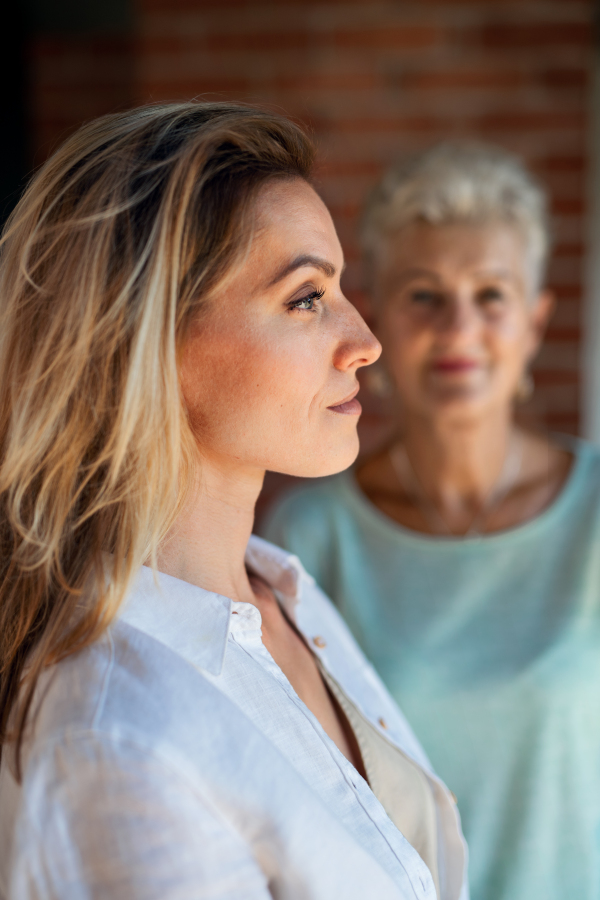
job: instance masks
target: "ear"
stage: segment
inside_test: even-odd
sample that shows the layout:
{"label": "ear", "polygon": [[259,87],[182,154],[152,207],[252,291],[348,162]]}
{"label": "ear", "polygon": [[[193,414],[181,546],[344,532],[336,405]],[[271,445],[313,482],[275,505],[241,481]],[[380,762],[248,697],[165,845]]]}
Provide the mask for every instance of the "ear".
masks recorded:
{"label": "ear", "polygon": [[555,309],[556,301],[554,293],[548,289],[544,289],[538,293],[533,305],[531,309],[529,321],[530,327],[530,346],[528,356],[529,360],[533,359],[537,354],[551,317]]}

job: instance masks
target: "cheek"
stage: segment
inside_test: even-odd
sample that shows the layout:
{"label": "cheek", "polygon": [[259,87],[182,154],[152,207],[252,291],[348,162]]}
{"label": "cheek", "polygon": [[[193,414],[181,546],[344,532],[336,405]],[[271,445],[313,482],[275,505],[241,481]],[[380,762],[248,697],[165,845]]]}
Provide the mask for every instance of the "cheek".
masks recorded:
{"label": "cheek", "polygon": [[229,333],[223,334],[216,330],[207,330],[188,339],[182,357],[180,368],[180,380],[183,397],[194,431],[206,433],[219,425],[233,407],[247,402],[247,397],[254,379],[251,369],[252,363],[251,343]]}
{"label": "cheek", "polygon": [[487,329],[487,342],[493,356],[500,360],[509,361],[520,364],[523,359],[527,357],[530,347],[530,335],[527,321],[522,315],[514,314],[506,316]]}
{"label": "cheek", "polygon": [[384,359],[390,368],[397,371],[414,368],[425,358],[429,350],[431,342],[430,330],[409,316],[398,312],[391,311],[383,317],[379,326],[377,335],[382,343]]}
{"label": "cheek", "polygon": [[180,377],[184,399],[195,431],[206,436],[220,432],[245,432],[259,425],[263,432],[279,426],[284,418],[309,412],[318,392],[318,356],[298,341],[290,348],[277,336],[254,333],[249,329],[233,335],[230,328],[226,332],[206,334],[189,342],[182,360]]}

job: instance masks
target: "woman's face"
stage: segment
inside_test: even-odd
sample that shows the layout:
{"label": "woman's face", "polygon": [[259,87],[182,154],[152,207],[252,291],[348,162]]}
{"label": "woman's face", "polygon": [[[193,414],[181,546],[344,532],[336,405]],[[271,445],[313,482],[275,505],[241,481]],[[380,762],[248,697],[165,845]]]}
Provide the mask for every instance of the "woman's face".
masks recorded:
{"label": "woman's face", "polygon": [[406,411],[429,417],[470,418],[494,409],[506,411],[514,397],[526,365],[536,351],[553,304],[548,293],[532,294],[530,269],[519,231],[501,223],[484,225],[452,224],[437,226],[419,223],[406,227],[385,242],[377,266],[374,308],[377,334],[381,336],[385,362]]}
{"label": "woman's face", "polygon": [[284,182],[272,182],[263,187],[256,202],[257,227],[249,255],[224,289],[212,299],[193,325],[184,344],[180,372],[183,395],[202,456],[223,465],[232,464],[308,477],[329,475],[350,466],[358,453],[357,424],[361,406],[354,398],[358,389],[356,370],[377,360],[381,346],[339,288],[343,254],[329,212],[312,188],[299,178]]}

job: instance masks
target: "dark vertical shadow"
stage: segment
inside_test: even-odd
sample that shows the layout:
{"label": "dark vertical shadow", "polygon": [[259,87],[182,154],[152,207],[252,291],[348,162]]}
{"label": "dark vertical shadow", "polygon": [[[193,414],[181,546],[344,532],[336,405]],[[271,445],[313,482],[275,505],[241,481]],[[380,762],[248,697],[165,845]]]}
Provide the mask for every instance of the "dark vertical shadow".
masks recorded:
{"label": "dark vertical shadow", "polygon": [[0,31],[0,82],[3,86],[2,99],[0,106],[0,228],[19,199],[29,168],[29,146],[27,122],[27,78],[26,45],[27,23],[23,5],[17,2],[5,5],[2,17],[3,21]]}

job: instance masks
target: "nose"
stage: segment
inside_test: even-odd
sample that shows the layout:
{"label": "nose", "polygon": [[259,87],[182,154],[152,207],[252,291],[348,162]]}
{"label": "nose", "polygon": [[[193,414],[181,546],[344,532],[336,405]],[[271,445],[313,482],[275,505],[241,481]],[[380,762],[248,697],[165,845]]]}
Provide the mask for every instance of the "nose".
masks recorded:
{"label": "nose", "polygon": [[381,354],[382,348],[380,343],[371,331],[360,314],[349,301],[345,299],[345,318],[342,335],[336,348],[334,356],[334,366],[341,371],[352,371],[375,362]]}
{"label": "nose", "polygon": [[454,337],[464,336],[468,336],[476,329],[478,322],[477,310],[469,298],[465,296],[456,295],[448,298],[447,302],[445,303],[438,321],[438,331],[446,335]]}

